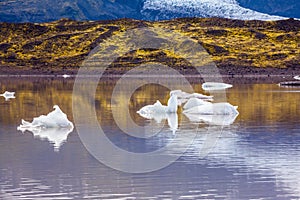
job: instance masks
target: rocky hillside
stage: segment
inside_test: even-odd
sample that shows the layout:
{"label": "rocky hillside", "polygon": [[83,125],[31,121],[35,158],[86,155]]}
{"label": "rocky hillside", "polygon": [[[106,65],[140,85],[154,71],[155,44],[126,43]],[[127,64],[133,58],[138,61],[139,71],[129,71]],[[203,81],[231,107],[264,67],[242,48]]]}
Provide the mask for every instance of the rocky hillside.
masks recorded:
{"label": "rocky hillside", "polygon": [[14,1],[0,0],[0,21],[5,22],[47,22],[57,20],[63,18],[69,18],[75,20],[98,20],[103,19],[132,18],[141,18],[139,14],[142,4],[142,0],[132,0],[128,1],[124,0],[22,0]]}
{"label": "rocky hillside", "polygon": [[[111,21],[79,22],[65,19],[48,23],[37,24],[29,23],[22,23],[18,24],[10,23],[0,23],[0,74],[15,72],[33,73],[37,72],[42,73],[55,73],[56,71],[69,70],[75,72],[92,49],[104,40],[116,33],[139,27],[145,27],[149,26],[160,27],[181,33],[192,38],[203,46],[211,55],[216,64],[227,73],[237,73],[241,70],[265,69],[266,70],[274,68],[295,69],[300,69],[300,21],[290,19],[286,20],[273,22],[232,20],[215,18],[199,19],[201,18],[187,18],[168,21],[156,22],[149,22],[126,19]],[[188,64],[176,55],[157,50],[144,49],[140,51],[130,52],[118,60],[123,62],[117,62],[113,64],[113,68],[116,72],[125,66],[133,67],[144,62],[155,61],[161,62],[178,69],[184,69]]]}

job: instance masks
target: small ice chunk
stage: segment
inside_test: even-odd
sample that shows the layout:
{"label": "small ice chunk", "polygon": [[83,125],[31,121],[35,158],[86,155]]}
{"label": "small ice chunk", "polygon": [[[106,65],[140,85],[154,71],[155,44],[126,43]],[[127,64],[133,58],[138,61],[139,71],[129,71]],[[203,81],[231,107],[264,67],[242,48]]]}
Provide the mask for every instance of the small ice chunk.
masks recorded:
{"label": "small ice chunk", "polygon": [[231,84],[222,83],[218,82],[206,82],[202,84],[202,89],[205,90],[223,90],[229,88],[233,87],[232,86]]}
{"label": "small ice chunk", "polygon": [[17,127],[17,130],[19,130],[23,132],[28,131],[32,132],[35,137],[39,137],[41,139],[47,139],[49,142],[54,144],[54,148],[57,152],[58,151],[63,142],[66,141],[68,134],[72,132],[74,127],[72,122],[69,121],[66,114],[62,112],[58,105],[56,105],[52,108],[55,110],[46,115],[42,115],[38,117],[33,118],[33,121],[31,122],[26,121],[22,119],[21,123],[22,124]]}
{"label": "small ice chunk", "polygon": [[22,119],[22,124],[18,127],[22,128],[33,127],[53,128],[60,128],[73,127],[73,123],[69,121],[66,114],[62,112],[58,105],[56,105],[53,107],[54,109],[55,110],[46,115],[42,115],[38,117],[33,118],[33,120],[31,123],[26,121]]}
{"label": "small ice chunk", "polygon": [[5,99],[7,101],[12,98],[15,98],[14,94],[15,96],[15,92],[12,92],[6,91],[2,94],[0,94],[1,97],[2,95]]}

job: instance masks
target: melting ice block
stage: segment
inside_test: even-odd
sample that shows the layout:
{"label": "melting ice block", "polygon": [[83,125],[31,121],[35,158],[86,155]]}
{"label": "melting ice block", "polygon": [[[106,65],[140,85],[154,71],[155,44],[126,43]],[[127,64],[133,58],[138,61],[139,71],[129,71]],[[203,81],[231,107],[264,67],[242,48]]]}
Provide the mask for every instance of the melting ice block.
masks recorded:
{"label": "melting ice block", "polygon": [[66,114],[62,112],[58,105],[56,105],[53,107],[54,109],[55,110],[46,115],[42,115],[38,117],[33,118],[33,120],[31,123],[26,121],[22,119],[22,124],[17,128],[31,128],[35,127],[48,128],[62,128],[73,127],[73,123],[69,121]]}
{"label": "melting ice block", "polygon": [[46,115],[42,115],[38,117],[33,118],[33,122],[28,122],[22,119],[22,123],[17,129],[23,132],[28,131],[32,132],[35,137],[39,137],[41,139],[47,139],[49,142],[54,144],[54,146],[55,150],[59,150],[60,147],[67,138],[68,134],[72,132],[74,127],[72,122],[69,121],[66,114],[62,112],[58,105],[53,106],[54,109],[55,110]]}
{"label": "melting ice block", "polygon": [[237,106],[234,106],[229,103],[225,102],[223,103],[213,103],[206,105],[205,104],[203,105],[196,106],[189,109],[183,111],[183,113],[195,114],[208,115],[235,115],[240,113],[237,110]]}
{"label": "melting ice block", "polygon": [[175,95],[179,98],[177,99],[184,99],[197,98],[207,100],[212,100],[213,98],[214,97],[198,93],[188,93],[181,90],[174,90],[170,91],[170,96]]}
{"label": "melting ice block", "polygon": [[187,110],[197,106],[206,105],[210,105],[213,103],[205,101],[201,99],[195,98],[190,98],[185,104],[183,107],[184,110]]}

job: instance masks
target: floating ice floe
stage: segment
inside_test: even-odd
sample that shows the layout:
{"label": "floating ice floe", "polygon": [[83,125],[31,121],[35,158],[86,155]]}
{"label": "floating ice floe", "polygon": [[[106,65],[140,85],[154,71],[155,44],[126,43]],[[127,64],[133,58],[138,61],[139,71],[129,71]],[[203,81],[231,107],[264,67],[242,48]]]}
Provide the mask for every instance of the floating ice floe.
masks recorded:
{"label": "floating ice floe", "polygon": [[212,125],[229,125],[233,123],[239,114],[237,110],[238,107],[226,102],[224,103],[216,103],[206,102],[202,105],[200,101],[196,101],[192,99],[186,103],[186,108],[183,112],[187,117],[190,121],[197,122],[203,122]]}
{"label": "floating ice floe", "polygon": [[223,103],[212,103],[205,105],[195,106],[183,111],[183,113],[195,114],[206,115],[235,115],[240,113],[237,110],[238,107],[236,106],[231,105],[230,103],[225,102]]}
{"label": "floating ice floe", "polygon": [[159,123],[163,120],[167,119],[168,123],[169,126],[173,133],[175,133],[178,127],[178,120],[177,111],[178,107],[177,96],[172,94],[168,101],[167,106],[161,104],[161,103],[158,99],[155,104],[151,105],[147,105],[141,108],[137,113],[141,116],[147,119],[153,119],[158,123]]}
{"label": "floating ice floe", "polygon": [[171,92],[170,90],[170,95],[176,95],[178,98],[178,105],[180,106],[185,103],[190,99],[192,98],[196,98],[201,99],[207,101],[213,101],[213,96],[210,96],[198,93],[188,93],[181,90],[172,90]]}
{"label": "floating ice floe", "polygon": [[10,92],[6,91],[2,94],[0,94],[1,97],[2,95],[5,99],[7,101],[12,98],[15,98],[14,94],[15,96],[15,92]]}
{"label": "floating ice floe", "polygon": [[17,130],[19,130],[23,132],[28,131],[32,132],[35,137],[39,137],[41,139],[47,139],[49,142],[54,144],[54,148],[55,150],[59,150],[60,146],[66,141],[68,134],[72,132],[74,127],[72,122],[69,121],[66,114],[62,112],[58,105],[53,106],[54,109],[55,110],[46,115],[42,115],[38,117],[33,118],[33,120],[31,123],[26,121],[22,119],[22,124],[18,126]]}
{"label": "floating ice floe", "polygon": [[190,99],[184,104],[183,109],[186,110],[187,110],[194,107],[204,105],[210,105],[211,103],[212,102],[208,102],[201,99],[196,98],[192,98]]}
{"label": "floating ice floe", "polygon": [[208,115],[198,114],[184,113],[185,116],[192,122],[203,122],[207,124],[212,125],[227,126],[232,124],[235,120],[239,114],[238,113],[234,114],[226,115]]}
{"label": "floating ice floe", "polygon": [[220,103],[212,103],[212,96],[208,96],[196,93],[191,94],[184,92],[180,90],[174,90],[170,92],[171,96],[169,100],[167,106],[161,104],[161,102],[157,100],[157,102],[152,105],[147,105],[141,108],[137,113],[141,116],[147,119],[154,119],[158,124],[163,120],[168,119],[168,123],[174,134],[177,129],[178,125],[178,117],[171,118],[169,114],[177,114],[177,106],[181,105],[177,96],[178,94],[180,98],[184,98],[186,103],[183,106],[183,113],[190,121],[195,122],[204,122],[211,125],[228,125],[232,124],[235,120],[239,113],[237,109],[238,107],[226,102]]}
{"label": "floating ice floe", "polygon": [[171,95],[171,97],[169,98],[167,106],[161,104],[161,103],[158,99],[157,102],[155,104],[151,105],[147,105],[143,107],[138,111],[136,112],[138,113],[145,116],[148,115],[158,114],[169,113],[176,113],[178,108],[177,96],[175,95]]}
{"label": "floating ice floe", "polygon": [[300,76],[298,75],[293,77],[293,78],[297,80],[300,80]]}
{"label": "floating ice floe", "polygon": [[170,90],[170,95],[175,95],[179,98],[177,99],[184,99],[197,98],[207,100],[212,100],[213,98],[213,96],[208,96],[203,94],[197,93],[188,93],[181,90],[172,90],[171,92]]}
{"label": "floating ice floe", "polygon": [[70,75],[66,74],[62,75],[63,78],[67,78],[72,77]]}
{"label": "floating ice floe", "polygon": [[26,121],[22,119],[22,124],[18,127],[22,128],[33,127],[52,128],[60,128],[73,127],[73,123],[69,121],[66,114],[62,112],[58,105],[54,105],[53,107],[54,109],[55,110],[46,115],[42,115],[38,117],[33,118],[33,120],[31,123]]}
{"label": "floating ice floe", "polygon": [[233,87],[231,86],[233,85],[224,83],[216,82],[206,82],[202,84],[202,89],[205,90],[222,90],[227,89]]}

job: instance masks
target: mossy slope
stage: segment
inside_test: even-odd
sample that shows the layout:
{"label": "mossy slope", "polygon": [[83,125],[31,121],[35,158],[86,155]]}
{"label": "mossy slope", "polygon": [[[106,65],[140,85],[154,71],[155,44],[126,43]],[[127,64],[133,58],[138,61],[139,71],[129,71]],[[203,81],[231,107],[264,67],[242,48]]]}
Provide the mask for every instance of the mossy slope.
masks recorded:
{"label": "mossy slope", "polygon": [[[300,21],[290,19],[288,20],[268,22],[258,21],[246,21],[212,18],[206,19],[192,18],[158,22],[149,22],[126,19],[110,21],[81,22],[64,19],[55,22],[38,24],[26,23],[17,24],[9,23],[0,23],[0,70],[5,69],[28,70],[38,70],[42,72],[62,70],[77,70],[90,51],[96,47],[102,41],[114,34],[139,27],[159,27],[181,33],[192,38],[204,47],[212,56],[212,58],[219,67],[226,68],[248,67],[263,68],[299,68],[300,64]],[[183,69],[188,64],[178,56],[168,52],[160,52],[156,50],[139,50],[123,55],[113,67],[117,71],[126,66],[127,68],[145,62],[158,60],[175,68]]]}

